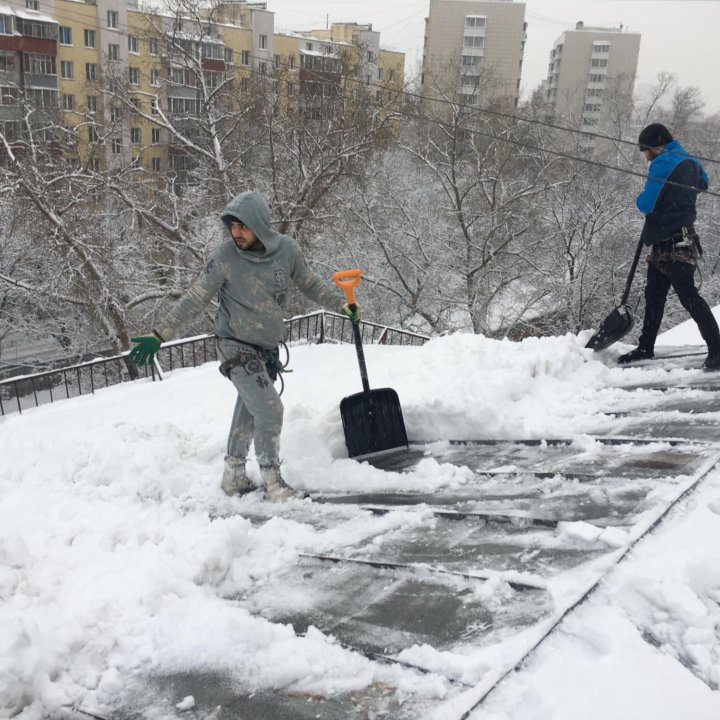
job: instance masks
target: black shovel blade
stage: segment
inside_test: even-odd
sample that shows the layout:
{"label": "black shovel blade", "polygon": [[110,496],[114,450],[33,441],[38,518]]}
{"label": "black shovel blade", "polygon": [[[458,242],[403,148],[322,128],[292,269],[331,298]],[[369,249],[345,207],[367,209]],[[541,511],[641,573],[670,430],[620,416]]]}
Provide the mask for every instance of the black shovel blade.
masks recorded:
{"label": "black shovel blade", "polygon": [[364,459],[398,450],[407,450],[408,443],[401,406],[396,391],[389,388],[382,388],[362,392],[343,398],[340,404],[340,409],[347,448],[350,458]]}
{"label": "black shovel blade", "polygon": [[634,327],[634,319],[631,311],[629,305],[622,305],[615,308],[606,318],[600,327],[587,343],[585,347],[596,351],[604,349],[619,340],[629,332]]}

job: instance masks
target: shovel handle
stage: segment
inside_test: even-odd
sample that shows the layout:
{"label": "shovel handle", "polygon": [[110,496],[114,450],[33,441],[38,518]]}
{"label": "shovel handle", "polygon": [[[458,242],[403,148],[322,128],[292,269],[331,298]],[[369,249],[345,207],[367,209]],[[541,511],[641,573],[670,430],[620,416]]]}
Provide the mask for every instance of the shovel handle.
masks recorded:
{"label": "shovel handle", "polygon": [[332,277],[335,284],[345,292],[346,298],[349,305],[355,305],[354,289],[360,282],[362,273],[358,267],[353,269],[334,272]]}

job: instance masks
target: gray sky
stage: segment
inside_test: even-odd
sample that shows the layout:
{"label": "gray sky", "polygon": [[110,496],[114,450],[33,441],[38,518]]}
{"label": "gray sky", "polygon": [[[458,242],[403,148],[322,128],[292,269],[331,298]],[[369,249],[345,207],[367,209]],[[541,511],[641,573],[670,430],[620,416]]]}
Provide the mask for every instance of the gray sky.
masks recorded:
{"label": "gray sky", "polygon": [[[676,75],[681,86],[699,86],[706,104],[706,113],[720,112],[720,44],[716,38],[720,27],[720,0],[525,0],[528,32],[521,87],[525,93],[537,86],[546,75],[548,56],[554,42],[564,30],[574,28],[577,21],[593,26],[622,26],[642,34],[636,91],[640,92],[652,84],[658,72],[667,71]],[[274,11],[276,28],[282,30],[325,27],[327,21],[372,23],[373,29],[381,32],[381,46],[406,52],[406,68],[411,69],[419,63],[425,22],[430,0],[267,0],[269,10]]]}

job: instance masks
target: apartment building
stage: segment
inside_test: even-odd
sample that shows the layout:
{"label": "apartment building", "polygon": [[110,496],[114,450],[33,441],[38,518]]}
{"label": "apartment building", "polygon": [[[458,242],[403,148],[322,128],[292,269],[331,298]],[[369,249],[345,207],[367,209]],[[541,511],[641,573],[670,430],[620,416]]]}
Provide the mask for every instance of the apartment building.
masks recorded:
{"label": "apartment building", "polygon": [[430,0],[429,13],[426,19],[423,58],[422,91],[426,97],[450,97],[469,106],[499,101],[516,104],[518,100],[526,35],[525,4],[508,0]]}
{"label": "apartment building", "polygon": [[[340,91],[357,93],[359,82],[381,95],[386,81],[400,92],[404,74],[404,55],[380,49],[380,36],[371,26],[348,23],[308,33],[275,34],[273,13],[267,10],[267,3],[223,0],[199,20],[138,8],[137,0],[11,0],[0,6],[0,128],[7,138],[20,138],[22,109],[18,98],[24,93],[37,109],[38,126],[60,123],[76,129],[80,158],[98,171],[135,162],[155,171],[185,170],[191,161],[175,139],[153,119],[166,112],[192,137],[200,98],[198,75],[188,67],[188,58],[200,56],[203,83],[215,88],[231,75],[237,80],[233,97],[238,102],[261,83],[266,92],[281,94],[288,106],[293,103],[308,109],[309,115],[323,111],[320,100]],[[352,67],[352,82],[348,82],[348,67]]]}
{"label": "apartment building", "polygon": [[575,29],[566,31],[557,39],[550,54],[547,80],[545,84],[545,93],[552,117],[564,120],[582,129],[595,129],[603,125],[604,121],[617,119],[617,115],[628,112],[636,74],[641,34],[623,31],[622,26],[614,28],[589,27],[578,21]]}

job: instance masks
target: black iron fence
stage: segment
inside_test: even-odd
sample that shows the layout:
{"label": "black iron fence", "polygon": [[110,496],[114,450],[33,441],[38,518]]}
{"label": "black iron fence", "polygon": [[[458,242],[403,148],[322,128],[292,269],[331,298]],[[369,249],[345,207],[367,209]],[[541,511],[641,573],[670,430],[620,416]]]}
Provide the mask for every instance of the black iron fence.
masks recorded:
{"label": "black iron fence", "polygon": [[[203,335],[164,343],[160,349],[153,364],[137,368],[125,354],[99,358],[72,366],[0,380],[0,415],[18,412],[46,403],[92,393],[96,390],[140,378],[162,379],[163,373],[179,368],[195,367],[217,359],[214,335]],[[286,341],[290,344],[348,343],[353,341],[352,327],[347,316],[323,311],[296,317],[285,321]],[[359,325],[363,344],[421,345],[430,340],[428,336],[363,321]]]}

